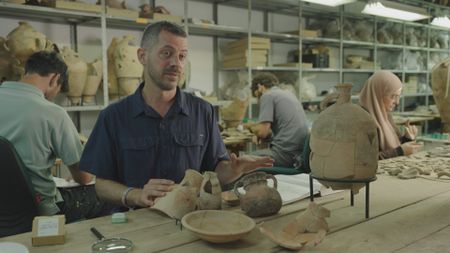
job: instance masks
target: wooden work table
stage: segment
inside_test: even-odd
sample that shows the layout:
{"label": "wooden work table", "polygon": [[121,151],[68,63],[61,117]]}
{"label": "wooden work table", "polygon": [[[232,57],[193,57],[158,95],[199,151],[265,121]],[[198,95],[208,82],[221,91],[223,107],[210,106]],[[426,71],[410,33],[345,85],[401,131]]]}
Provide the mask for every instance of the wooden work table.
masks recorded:
{"label": "wooden work table", "polygon": [[[331,217],[327,219],[331,230],[320,245],[314,246],[307,245],[301,252],[431,252],[445,252],[450,246],[450,182],[444,180],[436,181],[424,178],[418,178],[410,180],[403,180],[384,174],[378,176],[378,180],[371,183],[370,200],[370,219],[364,219],[364,188],[355,197],[355,207],[350,207],[349,192],[342,192],[314,199],[322,204],[331,211]],[[97,240],[88,229],[94,226],[107,237],[122,237],[132,240],[135,246],[133,252],[193,252],[197,253],[208,252],[244,252],[249,253],[256,252],[260,253],[271,252],[290,252],[276,245],[261,234],[257,228],[247,237],[239,241],[223,244],[214,244],[202,241],[185,229],[181,230],[175,221],[157,212],[144,209],[127,212],[129,223],[121,224],[112,224],[109,216],[66,225],[67,231],[66,243],[62,245],[35,247],[31,247],[31,232],[9,237],[1,238],[0,241],[10,241],[22,243],[28,247],[31,253],[48,252],[90,252],[90,247]],[[307,205],[309,200],[304,200],[284,206],[277,215],[256,219],[258,225],[264,220],[264,227],[279,228],[296,217]]]}

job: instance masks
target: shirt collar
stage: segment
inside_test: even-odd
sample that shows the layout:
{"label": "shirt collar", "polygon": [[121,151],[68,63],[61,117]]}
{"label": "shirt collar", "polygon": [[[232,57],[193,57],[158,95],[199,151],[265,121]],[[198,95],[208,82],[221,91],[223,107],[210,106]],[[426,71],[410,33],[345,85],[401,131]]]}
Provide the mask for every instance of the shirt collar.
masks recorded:
{"label": "shirt collar", "polygon": [[1,88],[6,88],[24,91],[27,92],[32,93],[41,97],[45,99],[44,95],[42,91],[36,87],[30,84],[25,83],[21,82],[11,81],[4,81],[0,87]]}
{"label": "shirt collar", "polygon": [[[134,94],[130,96],[131,102],[131,108],[132,116],[135,117],[141,114],[146,112],[150,113],[150,116],[157,116],[156,112],[147,105],[144,100],[142,96],[142,90],[145,84],[143,81],[136,90]],[[182,113],[187,116],[189,115],[189,111],[186,100],[186,95],[178,86],[175,99],[175,102],[170,110],[170,111],[174,111]],[[155,115],[152,114],[155,113]]]}

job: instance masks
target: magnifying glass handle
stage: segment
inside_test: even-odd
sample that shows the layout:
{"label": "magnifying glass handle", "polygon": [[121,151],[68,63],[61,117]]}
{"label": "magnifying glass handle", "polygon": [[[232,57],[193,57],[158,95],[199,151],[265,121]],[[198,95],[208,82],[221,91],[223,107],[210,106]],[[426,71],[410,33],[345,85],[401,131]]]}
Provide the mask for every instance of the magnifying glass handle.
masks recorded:
{"label": "magnifying glass handle", "polygon": [[93,234],[100,240],[106,239],[105,238],[95,227],[91,227],[90,229]]}

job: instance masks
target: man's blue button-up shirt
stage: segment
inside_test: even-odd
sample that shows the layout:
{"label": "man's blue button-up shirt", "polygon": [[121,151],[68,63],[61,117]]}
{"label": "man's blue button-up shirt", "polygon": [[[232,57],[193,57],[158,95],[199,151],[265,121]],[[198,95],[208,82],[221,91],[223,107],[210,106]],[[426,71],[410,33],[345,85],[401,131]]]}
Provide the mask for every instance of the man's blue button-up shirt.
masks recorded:
{"label": "man's blue button-up shirt", "polygon": [[80,169],[94,174],[100,178],[108,179],[122,183],[130,187],[143,187],[149,179],[156,178],[169,179],[179,183],[184,176],[186,168],[201,171],[213,170],[221,160],[230,160],[217,125],[217,117],[213,107],[203,100],[177,89],[175,101],[166,115],[162,117],[154,110],[146,104],[141,94],[142,83],[135,93],[118,102],[111,105],[101,112],[94,128],[85,147],[80,163]]}

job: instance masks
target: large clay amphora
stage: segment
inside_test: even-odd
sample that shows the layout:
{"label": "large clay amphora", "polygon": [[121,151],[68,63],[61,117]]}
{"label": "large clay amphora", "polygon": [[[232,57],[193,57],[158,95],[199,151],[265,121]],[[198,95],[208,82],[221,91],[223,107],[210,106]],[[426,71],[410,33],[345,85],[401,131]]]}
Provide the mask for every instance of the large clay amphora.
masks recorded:
{"label": "large clay amphora", "polygon": [[223,121],[225,122],[226,128],[234,128],[238,126],[242,121],[245,116],[247,109],[247,108],[249,104],[248,97],[244,92],[240,92],[236,97],[231,104],[226,107],[224,107],[220,108],[220,114]]}
{"label": "large clay amphora", "polygon": [[142,64],[138,61],[137,53],[138,47],[133,45],[132,42],[135,38],[132,36],[124,36],[122,40],[118,41],[114,53],[114,57],[115,71],[119,85],[119,93],[127,95],[134,93],[139,84],[142,79],[143,73],[143,68]]}
{"label": "large clay amphora", "polygon": [[20,21],[18,26],[7,35],[6,45],[12,55],[20,61],[23,66],[26,61],[33,53],[44,50],[54,50],[54,45],[51,41],[47,40],[45,35],[37,31],[30,25],[26,22]]}
{"label": "large clay amphora", "polygon": [[[243,177],[235,184],[234,189],[235,194],[239,197],[241,209],[249,216],[252,217],[268,216],[277,213],[281,209],[282,203],[281,197],[277,189],[277,180],[273,175],[262,172],[254,172]],[[269,187],[268,183],[268,179],[273,180],[273,187]],[[243,194],[239,191],[238,187],[243,187],[245,193]]]}
{"label": "large clay amphora", "polygon": [[119,88],[117,80],[116,71],[115,73],[114,54],[118,41],[118,39],[114,37],[111,42],[107,50],[108,66],[107,64],[108,72],[108,91],[110,100],[114,100],[118,99],[121,94],[119,94]]}
{"label": "large clay amphora", "polygon": [[439,111],[442,123],[442,131],[450,134],[450,65],[450,57],[449,57],[435,65],[432,69],[432,90],[434,99]]}
{"label": "large clay amphora", "polygon": [[68,67],[68,74],[69,78],[68,79],[69,89],[67,95],[72,105],[81,105],[81,98],[82,94],[87,78],[87,72],[88,68],[87,63],[83,60],[81,58],[76,52],[67,47],[63,47],[61,51],[61,55],[63,56],[64,60]]}
{"label": "large clay amphora", "polygon": [[1,81],[8,80],[18,80],[20,77],[20,72],[17,76],[14,70],[14,66],[17,66],[21,63],[11,55],[5,44],[6,40],[2,37],[0,37],[0,79]]}
{"label": "large clay amphora", "polygon": [[[316,176],[329,179],[366,179],[371,178],[375,175],[378,164],[378,146],[377,127],[371,115],[360,106],[351,104],[350,100],[351,96],[350,92],[352,84],[338,84],[337,88],[339,92],[338,102],[322,111],[312,125],[310,141],[311,152],[310,155],[310,165],[312,173]],[[321,181],[322,185],[329,186],[333,189],[352,189],[356,194],[365,184],[354,184],[332,183]]]}
{"label": "large clay amphora", "polygon": [[82,93],[83,97],[83,105],[89,105],[93,104],[95,96],[97,92],[99,86],[102,79],[103,69],[102,61],[98,59],[97,59],[92,62],[88,64],[88,70],[86,83]]}

